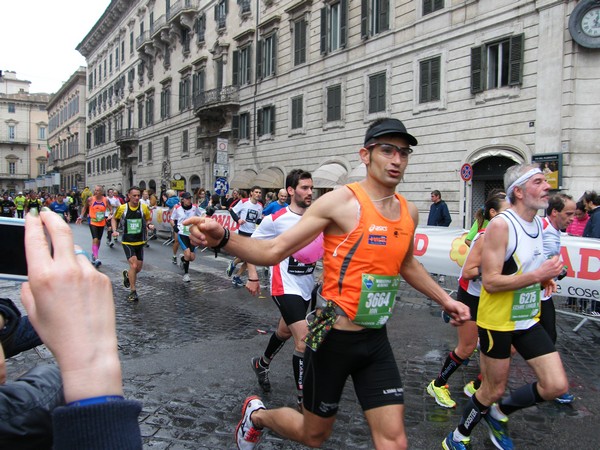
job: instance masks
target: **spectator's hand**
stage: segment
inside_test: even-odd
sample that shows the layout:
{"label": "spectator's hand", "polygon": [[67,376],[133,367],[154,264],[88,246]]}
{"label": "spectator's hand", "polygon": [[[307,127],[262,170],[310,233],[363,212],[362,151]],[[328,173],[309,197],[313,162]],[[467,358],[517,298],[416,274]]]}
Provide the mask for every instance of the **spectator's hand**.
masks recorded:
{"label": "spectator's hand", "polygon": [[[23,284],[21,293],[23,304],[28,312],[30,320],[40,337],[57,359],[63,379],[65,400],[69,402],[86,398],[109,395],[123,395],[120,363],[118,358],[114,303],[111,282],[106,276],[94,269],[84,254],[76,255],[71,232],[68,225],[55,214],[43,210],[38,214],[27,214],[26,219],[25,246],[28,265],[29,282]],[[45,234],[45,229],[49,235],[53,251],[52,256]]]}

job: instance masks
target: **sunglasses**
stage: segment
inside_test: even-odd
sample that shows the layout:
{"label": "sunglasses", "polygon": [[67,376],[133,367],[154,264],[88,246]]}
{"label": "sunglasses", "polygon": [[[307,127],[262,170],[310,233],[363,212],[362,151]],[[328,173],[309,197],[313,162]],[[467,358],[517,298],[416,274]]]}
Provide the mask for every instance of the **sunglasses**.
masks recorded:
{"label": "sunglasses", "polygon": [[412,148],[406,147],[400,147],[393,144],[387,143],[374,143],[364,147],[368,150],[371,150],[378,146],[381,154],[388,159],[392,159],[397,152],[401,159],[408,159],[408,156],[413,152]]}

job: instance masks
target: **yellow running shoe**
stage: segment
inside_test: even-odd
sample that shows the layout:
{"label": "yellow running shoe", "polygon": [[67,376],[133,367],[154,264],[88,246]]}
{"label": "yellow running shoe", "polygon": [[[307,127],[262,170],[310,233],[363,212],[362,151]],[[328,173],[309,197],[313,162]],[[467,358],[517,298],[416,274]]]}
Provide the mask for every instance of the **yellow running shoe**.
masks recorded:
{"label": "yellow running shoe", "polygon": [[434,379],[427,387],[427,393],[432,396],[435,400],[437,404],[445,408],[453,408],[456,406],[456,402],[451,399],[448,387],[448,385],[438,387],[434,385]]}

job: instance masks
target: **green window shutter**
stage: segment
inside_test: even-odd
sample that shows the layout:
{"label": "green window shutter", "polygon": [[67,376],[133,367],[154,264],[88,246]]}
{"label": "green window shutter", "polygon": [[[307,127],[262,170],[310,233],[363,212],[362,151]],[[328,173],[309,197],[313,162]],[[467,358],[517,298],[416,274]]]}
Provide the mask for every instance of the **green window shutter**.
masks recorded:
{"label": "green window shutter", "polygon": [[276,111],[275,106],[272,106],[271,109],[271,113],[270,120],[271,118],[270,125],[270,132],[273,136],[275,133],[275,121],[276,123],[275,117]]}
{"label": "green window shutter", "polygon": [[259,109],[257,112],[257,134],[258,136],[262,136],[263,134],[263,109]]}
{"label": "green window shutter", "polygon": [[471,93],[474,94],[484,91],[484,69],[483,67],[485,51],[485,46],[480,46],[478,47],[471,48]]}
{"label": "green window shutter", "polygon": [[440,100],[440,89],[441,67],[441,57],[438,56],[430,60],[430,101],[436,101]]}
{"label": "green window shutter", "polygon": [[246,74],[247,84],[251,84],[251,70],[252,46],[250,45],[247,50],[248,53],[246,61],[246,68],[245,66]]}
{"label": "green window shutter", "polygon": [[340,47],[345,49],[347,41],[347,30],[348,26],[347,21],[348,23],[347,14],[347,0],[341,0],[340,3]]}
{"label": "green window shutter", "polygon": [[389,30],[389,0],[380,0],[380,13],[378,18],[379,22],[379,33],[384,31]]}
{"label": "green window shutter", "polygon": [[233,86],[239,86],[239,51],[235,50],[236,51],[233,51],[232,82]]}
{"label": "green window shutter", "polygon": [[420,62],[419,85],[419,103],[425,103],[429,101],[429,71],[430,61],[429,60]]}
{"label": "green window shutter", "polygon": [[232,137],[235,139],[239,139],[239,115],[233,115],[232,118]]}
{"label": "green window shutter", "polygon": [[262,56],[263,52],[264,42],[263,40],[259,40],[257,44],[256,67],[256,79],[259,80],[263,78],[262,69]]}
{"label": "green window shutter", "polygon": [[369,30],[368,29],[368,1],[370,0],[361,0],[361,38],[364,39],[368,39]]}
{"label": "green window shutter", "polygon": [[425,15],[430,14],[432,11],[433,13],[433,0],[423,0],[423,13],[421,14]]}
{"label": "green window shutter", "polygon": [[277,34],[273,34],[272,39],[272,54],[271,56],[272,60],[272,75],[276,75],[277,73]]}
{"label": "green window shutter", "polygon": [[320,25],[320,54],[327,54],[327,7],[321,8]]}
{"label": "green window shutter", "polygon": [[520,85],[522,82],[523,62],[524,46],[524,34],[513,36],[511,35],[509,47],[510,51],[509,58],[509,73],[508,82],[509,86]]}

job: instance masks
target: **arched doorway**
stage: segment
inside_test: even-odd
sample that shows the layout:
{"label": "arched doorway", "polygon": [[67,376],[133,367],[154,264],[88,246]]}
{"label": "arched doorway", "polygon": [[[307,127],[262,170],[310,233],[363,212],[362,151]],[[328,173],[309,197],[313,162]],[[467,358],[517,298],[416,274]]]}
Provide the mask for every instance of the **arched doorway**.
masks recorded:
{"label": "arched doorway", "polygon": [[139,186],[142,191],[145,190],[146,190],[146,182],[142,180],[142,181],[139,182]]}
{"label": "arched doorway", "polygon": [[473,175],[471,191],[471,217],[473,217],[478,209],[482,207],[490,191],[494,189],[504,189],[503,176],[508,168],[516,164],[514,160],[499,156],[492,156],[473,164]]}
{"label": "arched doorway", "polygon": [[150,180],[148,184],[149,189],[153,190],[155,194],[156,192],[156,184],[155,180]]}
{"label": "arched doorway", "polygon": [[477,210],[482,207],[490,191],[496,188],[504,189],[503,177],[506,171],[511,166],[531,160],[531,153],[528,147],[523,143],[515,140],[507,139],[508,142],[499,143],[495,145],[482,147],[472,152],[466,157],[465,161],[473,166],[473,177],[471,181],[460,186],[467,190],[463,193],[466,199],[461,206],[463,214],[463,228],[470,228]]}

